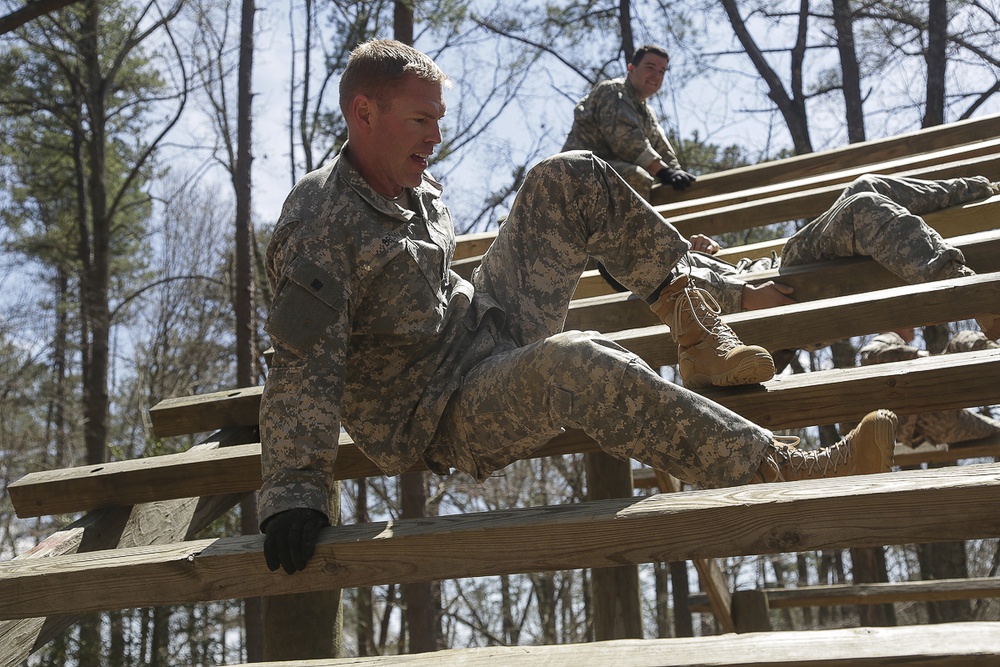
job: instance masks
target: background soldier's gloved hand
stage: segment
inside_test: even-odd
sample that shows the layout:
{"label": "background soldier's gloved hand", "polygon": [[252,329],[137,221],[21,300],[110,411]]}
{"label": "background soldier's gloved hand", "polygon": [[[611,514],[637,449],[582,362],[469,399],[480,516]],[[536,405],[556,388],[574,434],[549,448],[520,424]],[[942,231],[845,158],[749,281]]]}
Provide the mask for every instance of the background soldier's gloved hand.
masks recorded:
{"label": "background soldier's gloved hand", "polygon": [[264,527],[265,536],[264,553],[267,566],[273,572],[280,566],[290,575],[305,568],[308,560],[312,557],[321,529],[329,524],[326,515],[316,510],[305,508],[297,508],[276,514],[267,521]]}
{"label": "background soldier's gloved hand", "polygon": [[675,190],[680,191],[686,190],[696,180],[696,176],[690,173],[680,169],[661,169],[656,175],[660,182],[666,184],[670,184]]}

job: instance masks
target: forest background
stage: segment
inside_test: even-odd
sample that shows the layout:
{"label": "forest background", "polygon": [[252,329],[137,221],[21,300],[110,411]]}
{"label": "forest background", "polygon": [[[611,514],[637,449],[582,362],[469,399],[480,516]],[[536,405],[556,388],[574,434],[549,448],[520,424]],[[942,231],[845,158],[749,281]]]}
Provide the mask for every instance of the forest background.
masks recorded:
{"label": "forest background", "polygon": [[[308,0],[254,4],[222,0],[79,1],[0,35],[0,488],[31,471],[186,450],[195,439],[156,440],[147,425],[147,409],[164,398],[259,384],[264,378],[262,321],[270,298],[259,258],[286,192],[297,179],[337,153],[347,134],[337,106],[337,81],[351,47],[370,37],[402,37],[437,60],[454,81],[432,172],[443,184],[460,233],[495,227],[530,165],[559,150],[571,123],[573,105],[599,80],[624,75],[626,55],[644,42],[663,44],[673,55],[663,90],[652,101],[687,169],[700,174],[908,131],[1000,111],[1000,4],[996,0],[798,1],[721,0],[516,3],[446,0],[412,2]],[[232,602],[181,608],[132,610],[89,618],[36,654],[36,664],[226,664],[259,657],[254,603]],[[588,573],[579,571],[441,583],[432,590],[433,646],[568,642],[593,639]],[[434,514],[575,501],[586,497],[586,478],[577,457],[519,463],[482,486],[460,477],[419,479],[421,510]],[[341,653],[362,655],[417,650],[406,592],[390,587],[345,592]],[[833,552],[727,561],[730,587],[846,581],[851,554]],[[957,571],[972,576],[998,573],[996,540],[963,544],[947,555],[901,546],[882,553],[888,577],[901,580]],[[714,633],[710,617],[683,618],[668,599],[687,592],[686,572],[658,565],[642,569],[645,634],[649,636]],[[396,478],[344,484],[342,516],[347,522],[399,516],[404,486]],[[17,520],[5,492],[0,500],[0,559],[13,558],[75,516]],[[996,605],[964,602],[883,610],[893,623],[996,617]],[[801,357],[797,371],[852,363],[861,338]],[[859,622],[855,611],[783,613],[785,627],[826,627]],[[252,503],[212,527],[214,536],[255,530]],[[787,236],[795,222],[759,233]],[[721,240],[731,245],[760,239],[745,235]],[[931,348],[947,332],[927,331]],[[0,0],[4,14],[23,4]]]}

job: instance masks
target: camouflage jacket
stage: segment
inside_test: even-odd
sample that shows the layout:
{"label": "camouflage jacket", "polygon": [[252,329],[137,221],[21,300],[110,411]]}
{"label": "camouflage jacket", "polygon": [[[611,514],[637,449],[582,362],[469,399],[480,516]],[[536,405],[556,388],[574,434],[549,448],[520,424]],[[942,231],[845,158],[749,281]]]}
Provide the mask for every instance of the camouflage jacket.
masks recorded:
{"label": "camouflage jacket", "polygon": [[410,191],[415,213],[376,193],[344,157],[346,151],[322,168],[305,176],[288,195],[266,253],[266,270],[275,295],[265,326],[275,348],[261,402],[262,486],[258,499],[261,522],[277,512],[296,507],[311,507],[325,512],[341,423],[364,453],[388,475],[400,474],[422,456],[450,397],[466,371],[491,353],[496,340],[492,326],[479,326],[496,303],[487,295],[475,297],[472,285],[450,269],[455,242],[451,216],[441,199],[441,186],[426,174],[421,185]]}
{"label": "camouflage jacket", "polygon": [[639,100],[631,83],[625,77],[601,82],[575,107],[573,125],[562,150],[589,150],[599,157],[610,162],[619,161],[635,164],[645,169],[653,160],[660,159],[671,169],[679,168],[679,163],[672,147],[647,102]]}

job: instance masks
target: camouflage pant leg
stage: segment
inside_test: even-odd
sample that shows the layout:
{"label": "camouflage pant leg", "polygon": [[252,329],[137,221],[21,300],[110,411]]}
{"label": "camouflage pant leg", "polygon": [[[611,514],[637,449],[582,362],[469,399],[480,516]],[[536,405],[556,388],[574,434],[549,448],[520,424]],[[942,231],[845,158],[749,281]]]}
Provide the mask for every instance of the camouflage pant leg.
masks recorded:
{"label": "camouflage pant leg", "polygon": [[987,437],[1000,434],[1000,422],[987,416],[968,410],[962,409],[920,414],[916,416],[916,424],[915,433],[918,437],[918,441],[925,441],[934,444],[954,444]]}
{"label": "camouflage pant leg", "polygon": [[587,152],[577,151],[560,154],[542,161],[528,173],[506,220],[472,278],[477,291],[493,295],[507,315],[506,325],[517,344],[522,345],[562,331],[571,298],[589,257],[597,259],[627,288],[639,296],[648,296],[667,279],[680,257],[687,251],[690,245],[604,162]]}
{"label": "camouflage pant leg", "polygon": [[992,194],[989,179],[982,176],[949,179],[931,180],[883,175],[866,175],[858,178],[847,187],[840,197],[845,198],[861,192],[873,192],[884,196],[903,207],[913,214],[919,216],[956,205],[989,198]]}
{"label": "camouflage pant leg", "polygon": [[783,249],[781,260],[783,267],[850,256],[869,256],[909,284],[933,281],[950,262],[964,263],[962,252],[949,244],[920,218],[886,196],[875,192],[854,192],[841,197],[833,206],[791,237]]}
{"label": "camouflage pant leg", "polygon": [[772,437],[771,433],[701,396],[664,380],[637,356],[594,332],[570,331],[488,358],[467,374],[443,416],[438,436],[454,466],[481,480],[516,460],[525,457],[567,427],[579,428],[595,439],[606,452],[621,459],[631,458],[707,488],[745,484],[754,473]]}

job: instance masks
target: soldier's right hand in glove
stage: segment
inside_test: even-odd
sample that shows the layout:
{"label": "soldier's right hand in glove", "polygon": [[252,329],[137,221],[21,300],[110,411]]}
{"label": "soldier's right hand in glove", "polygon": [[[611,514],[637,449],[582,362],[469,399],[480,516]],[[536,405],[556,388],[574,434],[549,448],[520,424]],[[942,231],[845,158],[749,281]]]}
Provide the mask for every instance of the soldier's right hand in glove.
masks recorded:
{"label": "soldier's right hand in glove", "polygon": [[303,570],[313,554],[321,529],[330,524],[326,515],[316,510],[305,508],[298,508],[274,514],[264,525],[264,554],[268,570],[275,571],[280,565],[288,575]]}
{"label": "soldier's right hand in glove", "polygon": [[656,175],[660,182],[666,184],[670,184],[675,190],[680,191],[686,190],[692,183],[696,181],[696,176],[690,173],[680,169],[661,169]]}

